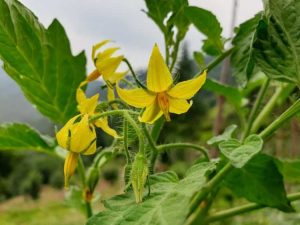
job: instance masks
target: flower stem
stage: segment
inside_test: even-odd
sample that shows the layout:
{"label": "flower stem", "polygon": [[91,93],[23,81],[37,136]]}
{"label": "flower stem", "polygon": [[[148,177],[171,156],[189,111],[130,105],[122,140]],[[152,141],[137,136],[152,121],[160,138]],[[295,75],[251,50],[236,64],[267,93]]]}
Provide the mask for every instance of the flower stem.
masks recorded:
{"label": "flower stem", "polygon": [[[233,208],[226,210],[218,212],[208,217],[205,221],[207,223],[218,221],[220,221],[226,218],[232,217],[237,215],[253,211],[259,209],[264,208],[267,206],[256,204],[258,203],[250,203],[248,204],[247,204]],[[300,192],[296,192],[298,193],[295,193],[287,195],[287,198],[291,201],[293,201],[300,200]]]}
{"label": "flower stem", "polygon": [[123,60],[127,65],[129,69],[130,70],[133,77],[138,87],[142,87],[142,88],[147,90],[147,87],[143,85],[141,81],[138,80],[140,79],[138,79],[136,74],[133,69],[129,61],[125,58]]}
{"label": "flower stem", "polygon": [[124,118],[123,125],[123,135],[124,149],[126,158],[126,162],[128,165],[131,161],[130,155],[128,149],[128,122],[126,118]]}
{"label": "flower stem", "polygon": [[189,148],[194,149],[202,153],[207,161],[209,161],[209,157],[207,151],[204,147],[195,144],[187,143],[171,143],[169,144],[165,144],[157,146],[158,151],[161,152],[169,149],[184,148]]}
{"label": "flower stem", "polygon": [[219,56],[214,60],[208,64],[204,70],[207,70],[208,73],[210,71],[215,67],[221,62],[228,56],[232,53],[233,49],[233,48],[234,47],[230,48],[227,50],[223,52],[223,54]]}
{"label": "flower stem", "polygon": [[[83,161],[80,155],[79,154],[78,163],[78,172],[80,176],[82,184],[82,189],[85,190],[86,186],[86,182],[85,169]],[[91,204],[89,201],[85,201],[86,213],[86,217],[89,218],[93,215]]]}

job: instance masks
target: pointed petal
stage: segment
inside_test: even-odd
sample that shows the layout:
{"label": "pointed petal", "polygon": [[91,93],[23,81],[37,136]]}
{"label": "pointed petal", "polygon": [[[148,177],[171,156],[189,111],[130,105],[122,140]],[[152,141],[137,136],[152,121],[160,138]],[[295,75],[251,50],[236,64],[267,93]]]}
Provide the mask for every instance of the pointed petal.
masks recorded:
{"label": "pointed petal", "polygon": [[118,136],[117,132],[109,126],[107,118],[101,118],[99,119],[94,122],[95,126],[96,126],[102,129],[103,131],[112,136],[115,138],[119,137]]}
{"label": "pointed petal", "polygon": [[113,101],[115,98],[114,89],[113,89],[109,87],[107,89],[107,100],[109,101]]}
{"label": "pointed petal", "polygon": [[96,62],[96,66],[99,71],[103,76],[104,80],[109,80],[111,74],[113,74],[117,69],[122,61],[124,57],[122,56],[117,56],[119,57],[114,57],[102,60],[97,60]]}
{"label": "pointed petal", "polygon": [[193,97],[195,95],[205,82],[206,78],[206,71],[203,71],[205,72],[201,75],[193,79],[186,81],[181,82],[177,84],[167,92],[169,96],[171,96],[175,98],[184,99],[189,99]]}
{"label": "pointed petal", "polygon": [[83,155],[90,155],[95,153],[97,148],[96,145],[96,140],[95,140],[86,151],[83,152]]}
{"label": "pointed petal", "polygon": [[155,100],[151,105],[147,106],[141,117],[139,117],[139,121],[142,122],[152,124],[163,115],[163,113],[158,104]]}
{"label": "pointed petal", "polygon": [[92,142],[96,139],[96,133],[94,128],[90,126],[88,119],[88,115],[86,113],[82,118],[80,122],[76,123],[74,128],[70,130],[71,134],[70,143],[70,151],[77,152],[75,153],[80,153],[87,150]]}
{"label": "pointed petal", "polygon": [[115,72],[110,75],[108,79],[108,81],[112,84],[114,84],[123,78],[128,72],[129,71],[126,71],[122,72]]}
{"label": "pointed petal", "polygon": [[80,115],[77,115],[72,118],[57,132],[56,137],[57,141],[59,145],[60,146],[65,149],[68,150],[69,134],[69,130],[72,129],[73,125],[75,121]]}
{"label": "pointed petal", "polygon": [[77,99],[78,105],[77,107],[81,114],[86,114],[90,115],[94,114],[95,109],[96,109],[99,97],[99,94],[97,94],[91,97],[92,98],[87,98],[82,90],[83,89],[79,89],[81,88],[77,89],[76,97]]}
{"label": "pointed petal", "polygon": [[103,60],[108,58],[112,56],[112,54],[118,50],[120,48],[116,47],[112,47],[114,48],[109,48],[103,51],[104,52],[99,52],[96,57],[98,60]]}
{"label": "pointed petal", "polygon": [[189,104],[188,101],[184,99],[180,99],[169,97],[169,112],[177,114],[181,114],[187,112],[191,106],[192,105],[192,101],[191,100]]}
{"label": "pointed petal", "polygon": [[152,51],[148,66],[147,79],[147,88],[152,91],[155,92],[161,92],[165,91],[172,85],[173,81],[172,76],[161,54],[157,45],[155,44]]}
{"label": "pointed petal", "polygon": [[67,156],[64,163],[64,173],[65,187],[68,188],[69,186],[69,181],[70,179],[73,175],[77,166],[79,154],[71,152],[70,151],[67,155]]}
{"label": "pointed petal", "polygon": [[120,88],[117,83],[117,85],[116,86],[119,97],[128,104],[135,107],[140,108],[146,107],[147,106],[154,102],[156,96],[155,94],[151,94],[145,91],[144,89],[140,88],[132,89],[128,89],[128,90]]}
{"label": "pointed petal", "polygon": [[109,40],[105,40],[93,46],[92,51],[92,59],[94,60],[96,55],[96,51],[103,46],[109,42],[111,41]]}

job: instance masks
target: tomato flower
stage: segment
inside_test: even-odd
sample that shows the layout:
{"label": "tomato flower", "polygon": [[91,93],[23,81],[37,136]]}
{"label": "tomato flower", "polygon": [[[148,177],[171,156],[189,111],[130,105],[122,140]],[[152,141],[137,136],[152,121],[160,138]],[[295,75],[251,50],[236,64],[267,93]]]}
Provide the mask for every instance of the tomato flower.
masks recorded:
{"label": "tomato flower", "polygon": [[126,75],[127,71],[120,72],[116,72],[121,63],[124,58],[124,56],[123,55],[113,56],[113,54],[120,48],[116,47],[113,47],[97,53],[98,50],[106,44],[110,42],[109,40],[105,40],[93,46],[92,53],[92,58],[94,62],[96,69],[87,77],[87,81],[92,81],[96,79],[100,76],[102,75],[104,80],[106,83],[108,87],[108,100],[112,100],[114,99],[114,95],[113,86],[117,81],[121,79]]}
{"label": "tomato flower", "polygon": [[69,151],[65,161],[64,168],[65,182],[65,186],[68,187],[69,179],[73,175],[75,170],[77,166],[77,161],[80,154],[88,155],[96,153],[96,134],[95,127],[99,127],[105,132],[114,137],[118,136],[115,130],[109,127],[107,118],[100,118],[96,120],[92,123],[89,122],[89,118],[95,114],[99,96],[99,94],[95,95],[88,99],[81,88],[77,88],[77,94],[78,109],[80,112],[80,114],[75,116],[68,121],[61,129],[56,135],[57,140],[59,145],[63,148]]}
{"label": "tomato flower", "polygon": [[155,44],[148,64],[147,81],[147,90],[139,88],[128,90],[122,89],[117,84],[117,91],[120,98],[130,105],[139,108],[145,108],[145,109],[141,117],[139,117],[140,122],[143,122],[152,124],[163,115],[164,115],[167,121],[170,121],[170,113],[181,114],[187,112],[192,105],[192,101],[188,102],[187,100],[193,97],[202,86],[206,79],[206,71],[196,78],[173,85],[173,78],[166,64],[165,63],[157,45]]}

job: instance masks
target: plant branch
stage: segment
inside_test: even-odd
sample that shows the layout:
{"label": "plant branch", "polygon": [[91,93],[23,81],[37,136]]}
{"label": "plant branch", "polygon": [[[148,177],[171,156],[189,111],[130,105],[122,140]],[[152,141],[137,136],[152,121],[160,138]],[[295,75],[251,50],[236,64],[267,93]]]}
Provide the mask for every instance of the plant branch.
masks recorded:
{"label": "plant branch", "polygon": [[[233,208],[226,210],[218,212],[208,217],[205,221],[207,223],[218,221],[241,214],[253,211],[254,210],[255,210],[267,207],[267,206],[256,204],[258,203],[250,203],[248,204],[247,204]],[[300,200],[300,192],[296,192],[298,193],[295,193],[287,195],[287,198],[291,201],[293,201]]]}
{"label": "plant branch", "polygon": [[213,60],[213,61],[209,63],[203,71],[206,70],[207,70],[207,72],[211,71],[214,68],[227,57],[232,53],[234,47],[232,47],[227,50],[223,52],[224,53]]}
{"label": "plant branch", "polygon": [[157,146],[158,151],[161,152],[169,149],[182,148],[189,148],[194,149],[202,153],[207,161],[209,161],[209,157],[207,151],[204,147],[195,144],[187,143],[171,143],[169,144],[165,144]]}
{"label": "plant branch", "polygon": [[132,75],[138,87],[140,87],[146,90],[147,90],[147,87],[143,85],[141,81],[138,80],[140,79],[138,79],[136,74],[133,69],[129,61],[125,58],[123,60],[126,64],[131,72]]}

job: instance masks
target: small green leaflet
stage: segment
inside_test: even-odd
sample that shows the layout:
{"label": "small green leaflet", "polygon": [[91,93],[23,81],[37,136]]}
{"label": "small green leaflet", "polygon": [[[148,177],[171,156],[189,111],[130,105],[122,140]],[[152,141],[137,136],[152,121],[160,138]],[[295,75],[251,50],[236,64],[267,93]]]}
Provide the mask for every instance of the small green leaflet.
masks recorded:
{"label": "small green leaflet", "polygon": [[47,30],[42,26],[32,12],[16,0],[0,0],[0,58],[4,63],[3,68],[10,77],[15,80],[22,90],[27,99],[36,107],[39,112],[48,117],[55,122],[63,124],[76,113],[76,100],[75,96],[77,87],[85,78],[85,68],[86,60],[83,52],[74,57],[71,52],[69,41],[61,24],[55,19]]}
{"label": "small green leaflet", "polygon": [[219,144],[219,148],[222,154],[230,161],[233,166],[237,168],[241,168],[246,165],[246,163],[258,153],[261,151],[263,145],[263,141],[260,136],[259,136],[255,134],[249,136],[245,139],[244,143],[240,143],[239,141],[235,139],[231,139],[224,141]]}
{"label": "small green leaflet", "polygon": [[228,126],[221,135],[220,135],[213,137],[207,141],[207,144],[210,145],[215,145],[227,140],[231,139],[232,137],[233,132],[236,130],[237,127],[238,126],[233,124],[233,125]]}
{"label": "small green leaflet", "polygon": [[179,180],[176,174],[170,171],[150,176],[151,192],[150,196],[147,196],[147,191],[145,191],[144,200],[141,204],[136,204],[132,191],[115,197],[105,202],[105,210],[94,216],[88,220],[87,225],[132,225],[141,224],[145,225],[162,224],[166,224],[166,223],[174,225],[182,225],[189,211],[189,203],[195,192],[200,190],[202,186],[206,183],[206,176],[217,168],[215,162],[204,162],[195,165],[188,170],[184,179]]}

